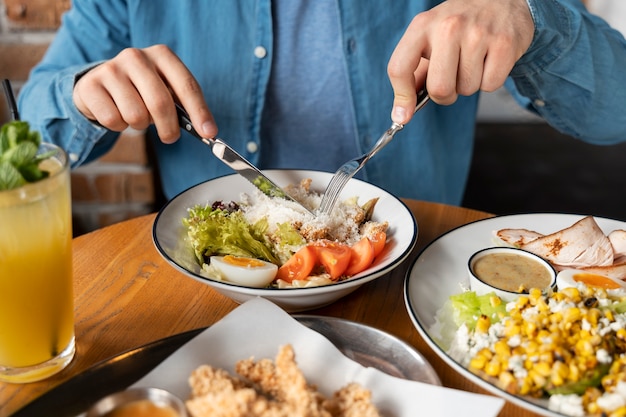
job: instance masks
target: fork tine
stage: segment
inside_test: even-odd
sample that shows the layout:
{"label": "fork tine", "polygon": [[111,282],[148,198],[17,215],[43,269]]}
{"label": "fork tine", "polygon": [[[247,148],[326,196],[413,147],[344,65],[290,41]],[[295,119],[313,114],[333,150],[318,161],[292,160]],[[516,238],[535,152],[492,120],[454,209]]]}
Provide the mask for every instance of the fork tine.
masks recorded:
{"label": "fork tine", "polygon": [[331,212],[337,200],[342,189],[352,176],[346,172],[345,165],[338,170],[332,178],[330,183],[328,185],[321,203],[320,206],[319,211],[326,214]]}

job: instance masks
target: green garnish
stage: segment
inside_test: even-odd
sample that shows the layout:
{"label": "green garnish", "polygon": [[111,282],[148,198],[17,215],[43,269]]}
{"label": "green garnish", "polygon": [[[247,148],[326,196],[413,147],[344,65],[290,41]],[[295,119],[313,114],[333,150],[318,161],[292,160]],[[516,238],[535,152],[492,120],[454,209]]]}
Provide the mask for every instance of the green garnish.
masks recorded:
{"label": "green garnish", "polygon": [[45,154],[37,155],[38,148],[41,142],[41,135],[36,131],[31,131],[28,122],[16,120],[7,123],[2,126],[0,130],[0,191],[18,188],[26,183],[38,181],[49,176],[49,173],[40,169],[39,165],[41,161],[51,156],[55,152],[50,152]]}
{"label": "green garnish", "polygon": [[253,184],[258,188],[265,194],[271,197],[285,198],[286,194],[280,189],[275,187],[268,179],[263,177],[259,175],[258,177],[254,179]]}

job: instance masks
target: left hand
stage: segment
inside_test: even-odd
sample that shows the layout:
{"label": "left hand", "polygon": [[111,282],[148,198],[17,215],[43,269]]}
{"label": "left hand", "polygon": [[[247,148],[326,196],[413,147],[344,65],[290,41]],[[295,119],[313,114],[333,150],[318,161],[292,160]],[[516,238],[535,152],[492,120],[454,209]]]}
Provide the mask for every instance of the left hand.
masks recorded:
{"label": "left hand", "polygon": [[526,0],[447,0],[439,5],[414,17],[391,57],[388,66],[388,73],[394,92],[394,103],[392,118],[394,122],[405,124],[411,119],[416,103],[416,93],[425,83],[431,100],[445,106],[454,103],[459,95],[467,96],[480,91],[491,92],[502,86],[517,61],[528,49],[533,39],[534,23]]}

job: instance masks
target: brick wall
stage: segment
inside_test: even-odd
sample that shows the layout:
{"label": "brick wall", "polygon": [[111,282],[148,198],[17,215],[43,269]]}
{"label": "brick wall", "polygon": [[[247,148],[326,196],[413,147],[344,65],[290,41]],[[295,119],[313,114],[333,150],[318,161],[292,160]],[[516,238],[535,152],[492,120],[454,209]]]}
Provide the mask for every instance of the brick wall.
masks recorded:
{"label": "brick wall", "polygon": [[[143,132],[128,131],[123,133],[116,145],[107,155],[97,161],[72,170],[72,188],[74,231],[76,235],[133,217],[153,212],[155,208],[156,193],[152,167],[149,159]],[[0,0],[0,79],[8,78],[17,92],[26,80],[30,69],[40,60],[60,23],[61,16],[70,6],[70,0]],[[0,103],[0,124],[10,119],[3,94]]]}

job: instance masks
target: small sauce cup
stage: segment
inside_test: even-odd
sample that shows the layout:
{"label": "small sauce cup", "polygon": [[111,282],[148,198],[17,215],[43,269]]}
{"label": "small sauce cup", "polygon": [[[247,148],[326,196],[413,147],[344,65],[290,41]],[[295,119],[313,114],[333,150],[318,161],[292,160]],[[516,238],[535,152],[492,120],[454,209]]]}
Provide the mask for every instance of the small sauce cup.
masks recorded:
{"label": "small sauce cup", "polygon": [[188,417],[183,401],[168,391],[156,388],[132,388],[124,391],[117,392],[103,398],[93,405],[86,414],[87,417]]}
{"label": "small sauce cup", "polygon": [[468,272],[470,280],[470,288],[480,295],[493,292],[503,300],[507,302],[517,299],[520,295],[526,293],[532,288],[538,288],[545,292],[556,287],[556,272],[549,262],[534,254],[521,249],[509,247],[493,247],[480,250],[472,255],[468,262]]}

